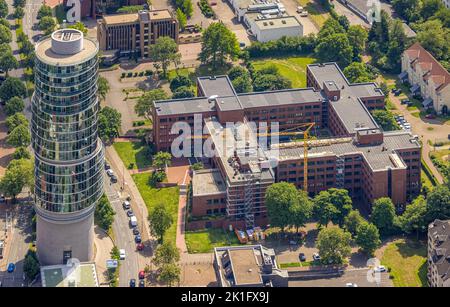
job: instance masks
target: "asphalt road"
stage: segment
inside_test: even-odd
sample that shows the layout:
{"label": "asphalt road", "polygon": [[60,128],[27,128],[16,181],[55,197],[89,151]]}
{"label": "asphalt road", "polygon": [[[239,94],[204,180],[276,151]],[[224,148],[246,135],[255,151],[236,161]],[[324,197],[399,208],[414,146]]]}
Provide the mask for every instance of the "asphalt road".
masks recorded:
{"label": "asphalt road", "polygon": [[13,262],[16,266],[15,272],[11,273],[6,272],[6,266],[0,273],[0,280],[3,287],[21,287],[26,284],[23,278],[23,266],[24,258],[28,250],[31,239],[30,235],[31,233],[31,219],[32,205],[22,202],[14,205],[10,211],[12,214],[12,228],[11,237],[8,241],[10,245],[8,254],[6,256],[6,265]]}
{"label": "asphalt road", "polygon": [[33,29],[33,26],[38,23],[37,16],[38,12],[40,8],[43,4],[43,0],[28,0],[26,5],[24,9],[25,11],[25,15],[23,19],[23,29],[24,33],[28,35],[29,39],[33,42],[35,42],[33,39],[35,36],[41,34],[41,31]]}
{"label": "asphalt road", "polygon": [[126,255],[126,259],[121,261],[119,275],[119,287],[128,287],[130,279],[137,279],[139,270],[139,263],[138,254],[136,250],[136,245],[134,241],[134,236],[129,226],[129,219],[122,205],[123,200],[119,197],[120,183],[110,184],[110,179],[106,175],[105,180],[105,192],[110,202],[116,213],[112,228],[113,228],[115,243],[119,249],[125,249]]}

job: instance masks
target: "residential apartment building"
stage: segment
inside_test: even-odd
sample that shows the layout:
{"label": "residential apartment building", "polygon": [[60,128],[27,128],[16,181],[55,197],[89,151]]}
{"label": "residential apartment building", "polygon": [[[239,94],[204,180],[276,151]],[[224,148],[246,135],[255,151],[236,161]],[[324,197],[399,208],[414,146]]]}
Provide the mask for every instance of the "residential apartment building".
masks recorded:
{"label": "residential apartment building", "polygon": [[[332,187],[346,188],[352,197],[369,204],[379,197],[389,196],[396,205],[406,204],[408,198],[420,192],[420,173],[421,147],[416,137],[407,132],[383,132],[371,116],[369,109],[384,108],[384,93],[373,83],[350,84],[336,63],[309,65],[307,69],[307,82],[310,88],[237,94],[227,76],[203,77],[197,79],[198,98],[159,101],[155,103],[153,115],[153,139],[157,150],[170,151],[179,139],[188,140],[181,149],[207,149],[206,144],[212,145],[209,153],[204,151],[199,154],[208,159],[213,169],[195,172],[192,181],[192,199],[191,216],[196,219],[193,228],[259,225],[264,225],[267,219],[264,197],[267,187],[273,183],[283,181],[290,182],[303,190],[304,174],[304,151],[302,142],[280,142],[272,139],[264,145],[258,137],[275,129],[282,131],[300,130],[301,125],[313,123],[316,129],[328,128],[333,137],[308,142],[308,192],[312,195]],[[183,136],[175,123],[184,122],[196,135]],[[220,217],[201,222],[203,217]],[[239,123],[230,127],[228,122]],[[259,127],[252,127],[252,123],[258,123]],[[310,133],[315,134],[318,130],[312,129]]]}
{"label": "residential apartment building", "polygon": [[98,21],[97,36],[101,50],[115,50],[120,53],[120,56],[135,56],[143,58],[147,58],[150,56],[149,51],[149,47],[154,44],[159,37],[167,36],[173,38],[178,44],[178,34],[179,32],[178,21],[174,18],[169,10],[142,10],[137,13],[110,15],[103,16],[101,20]]}
{"label": "residential apartment building", "polygon": [[441,220],[436,220],[429,225],[428,232],[428,275],[428,282],[431,287],[450,287],[450,220],[443,221]]}
{"label": "residential apartment building", "polygon": [[450,102],[450,73],[427,51],[418,43],[415,43],[402,54],[402,72],[399,76],[399,78],[406,81],[407,80],[411,86],[411,93],[420,93],[424,100],[422,105],[426,108],[432,108],[439,114],[446,114],[449,112]]}

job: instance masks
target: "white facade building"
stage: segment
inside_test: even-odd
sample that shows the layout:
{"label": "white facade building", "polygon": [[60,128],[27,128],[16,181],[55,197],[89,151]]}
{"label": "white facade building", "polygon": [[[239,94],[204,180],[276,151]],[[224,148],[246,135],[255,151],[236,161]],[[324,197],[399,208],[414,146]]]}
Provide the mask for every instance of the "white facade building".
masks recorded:
{"label": "white facade building", "polygon": [[256,16],[253,14],[246,14],[244,18],[245,18],[245,22],[254,36],[258,42],[265,42],[279,39],[284,36],[290,37],[303,35],[303,28],[302,24],[298,21],[296,17],[292,16],[288,16],[269,18],[264,18],[263,15],[259,14]]}

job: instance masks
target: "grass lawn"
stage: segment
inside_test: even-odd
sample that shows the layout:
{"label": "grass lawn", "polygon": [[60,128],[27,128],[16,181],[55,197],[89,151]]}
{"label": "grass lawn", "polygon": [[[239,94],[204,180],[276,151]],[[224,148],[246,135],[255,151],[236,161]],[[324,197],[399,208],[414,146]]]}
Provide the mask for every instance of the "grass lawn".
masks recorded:
{"label": "grass lawn", "polygon": [[133,169],[142,169],[151,166],[151,157],[150,150],[149,146],[142,142],[117,142],[113,144],[115,149],[125,165],[125,167],[129,167],[133,163]]}
{"label": "grass lawn", "polygon": [[214,247],[228,246],[233,245],[241,245],[234,233],[226,232],[221,229],[207,229],[205,230],[193,231],[189,231],[185,233],[185,237],[187,248],[189,253],[205,253],[212,252]]}
{"label": "grass lawn", "polygon": [[309,14],[309,16],[316,25],[320,28],[322,27],[325,22],[330,16],[317,1],[311,0],[297,0],[297,1]]}
{"label": "grass lawn", "polygon": [[311,57],[289,57],[287,58],[274,58],[258,60],[252,62],[256,70],[264,68],[271,65],[275,65],[279,70],[280,74],[290,80],[291,80],[293,88],[302,88],[306,87],[306,65],[316,62],[316,59]]}
{"label": "grass lawn", "polygon": [[386,249],[382,258],[381,263],[391,269],[390,274],[393,279],[394,286],[399,287],[427,287],[427,256],[426,243],[407,239],[400,239],[390,244]]}
{"label": "grass lawn", "polygon": [[421,169],[421,173],[422,183],[423,185],[428,187],[431,191],[434,187],[434,186],[432,182],[426,173],[422,170]]}
{"label": "grass lawn", "polygon": [[435,156],[436,158],[442,162],[446,162],[448,161],[447,158],[450,154],[450,149],[442,149],[444,150],[439,150],[433,151],[432,150],[431,155]]}
{"label": "grass lawn", "polygon": [[299,262],[285,263],[280,263],[279,265],[281,269],[291,268],[300,267],[306,267],[313,266],[315,265],[314,261],[307,261],[303,262]]}
{"label": "grass lawn", "polygon": [[172,216],[173,220],[173,224],[166,232],[164,239],[165,242],[170,242],[176,245],[176,229],[178,213],[179,195],[179,187],[161,188],[162,189],[151,187],[149,184],[149,180],[152,173],[141,173],[139,174],[133,174],[132,176],[135,183],[141,195],[144,200],[147,207],[149,213],[151,213],[153,209],[157,204],[162,203],[164,204],[169,212]]}

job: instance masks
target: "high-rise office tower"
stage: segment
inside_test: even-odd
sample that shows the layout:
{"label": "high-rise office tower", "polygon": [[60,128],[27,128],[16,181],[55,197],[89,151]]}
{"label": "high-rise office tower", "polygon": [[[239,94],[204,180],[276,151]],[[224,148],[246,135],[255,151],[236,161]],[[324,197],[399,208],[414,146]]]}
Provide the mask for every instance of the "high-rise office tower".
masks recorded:
{"label": "high-rise office tower", "polygon": [[45,265],[65,263],[69,258],[75,258],[83,262],[91,260],[93,256],[93,218],[96,204],[103,192],[103,174],[104,152],[102,144],[98,137],[97,119],[100,106],[97,94],[98,64],[98,43],[84,37],[82,32],[72,29],[63,29],[54,32],[51,36],[40,41],[36,47],[35,90],[32,102],[32,143],[35,154],[35,207],[37,215],[37,249],[40,262]]}

